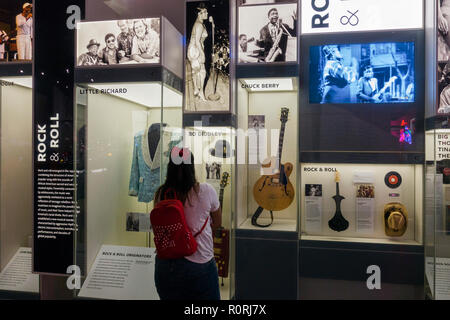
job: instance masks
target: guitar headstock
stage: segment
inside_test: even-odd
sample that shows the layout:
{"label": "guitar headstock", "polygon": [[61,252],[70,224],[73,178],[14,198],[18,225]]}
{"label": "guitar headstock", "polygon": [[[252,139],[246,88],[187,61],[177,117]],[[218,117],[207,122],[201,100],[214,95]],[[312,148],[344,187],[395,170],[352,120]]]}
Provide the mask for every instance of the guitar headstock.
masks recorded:
{"label": "guitar headstock", "polygon": [[223,190],[229,183],[229,176],[230,176],[228,172],[224,172],[222,176],[221,183],[220,182],[220,186]]}
{"label": "guitar headstock", "polygon": [[281,109],[281,115],[280,120],[282,123],[286,123],[288,121],[289,109],[290,108],[284,107],[282,108]]}
{"label": "guitar headstock", "polygon": [[389,81],[389,85],[390,85],[396,81],[397,80],[397,76],[392,76]]}
{"label": "guitar headstock", "polygon": [[335,178],[335,182],[338,183],[340,182],[341,177],[339,172],[337,171],[336,170]]}

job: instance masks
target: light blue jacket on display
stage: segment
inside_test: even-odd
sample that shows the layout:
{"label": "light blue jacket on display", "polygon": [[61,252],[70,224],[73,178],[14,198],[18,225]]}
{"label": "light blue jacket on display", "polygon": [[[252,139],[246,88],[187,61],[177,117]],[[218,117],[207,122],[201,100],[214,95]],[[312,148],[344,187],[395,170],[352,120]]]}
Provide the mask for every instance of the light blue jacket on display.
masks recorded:
{"label": "light blue jacket on display", "polygon": [[[138,202],[142,202],[149,203],[154,199],[154,195],[159,186],[164,182],[166,174],[169,157],[169,150],[180,142],[180,139],[174,142],[175,135],[165,129],[163,132],[163,137],[159,142],[153,160],[151,157],[149,147],[148,134],[148,130],[142,131],[135,135],[134,140],[134,146],[129,188],[129,196],[138,196]],[[162,152],[162,175],[160,175],[161,161],[161,156],[160,152]]]}

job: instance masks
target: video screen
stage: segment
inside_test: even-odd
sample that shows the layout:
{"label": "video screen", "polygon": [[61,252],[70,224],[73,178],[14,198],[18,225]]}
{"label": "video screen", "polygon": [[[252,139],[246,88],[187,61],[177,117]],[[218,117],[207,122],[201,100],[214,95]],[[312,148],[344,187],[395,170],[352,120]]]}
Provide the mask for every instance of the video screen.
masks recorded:
{"label": "video screen", "polygon": [[366,103],[377,104],[408,103],[415,102],[415,63],[414,58],[415,46],[414,42],[393,42],[389,43],[333,44],[310,47],[310,104],[362,104]]}

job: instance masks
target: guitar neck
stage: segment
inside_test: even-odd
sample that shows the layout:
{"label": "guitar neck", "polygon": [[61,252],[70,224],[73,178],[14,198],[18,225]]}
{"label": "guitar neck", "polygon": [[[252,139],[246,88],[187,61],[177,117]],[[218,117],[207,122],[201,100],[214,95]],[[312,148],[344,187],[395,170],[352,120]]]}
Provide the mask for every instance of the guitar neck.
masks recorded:
{"label": "guitar neck", "polygon": [[280,170],[281,170],[281,166],[282,152],[283,148],[284,136],[285,132],[286,124],[283,122],[281,126],[280,132],[279,143],[278,155],[277,157]]}
{"label": "guitar neck", "polygon": [[339,188],[339,182],[336,182],[336,195],[339,196],[340,195]]}
{"label": "guitar neck", "polygon": [[221,188],[220,191],[219,200],[220,206],[222,209],[223,205],[224,191],[224,188]]}

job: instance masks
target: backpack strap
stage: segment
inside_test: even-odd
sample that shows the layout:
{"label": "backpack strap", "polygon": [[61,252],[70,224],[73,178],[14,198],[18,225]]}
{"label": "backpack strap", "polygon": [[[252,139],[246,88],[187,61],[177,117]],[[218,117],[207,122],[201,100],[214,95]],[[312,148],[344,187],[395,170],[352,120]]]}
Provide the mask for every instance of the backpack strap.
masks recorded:
{"label": "backpack strap", "polygon": [[176,191],[174,189],[170,188],[169,188],[165,191],[164,196],[164,200],[168,199],[167,197],[168,193],[172,192],[174,196],[174,199],[177,200],[178,200],[177,198]]}
{"label": "backpack strap", "polygon": [[196,237],[201,233],[202,233],[206,226],[208,221],[209,221],[209,215],[205,222],[203,226],[200,231],[195,234],[194,237]]}

